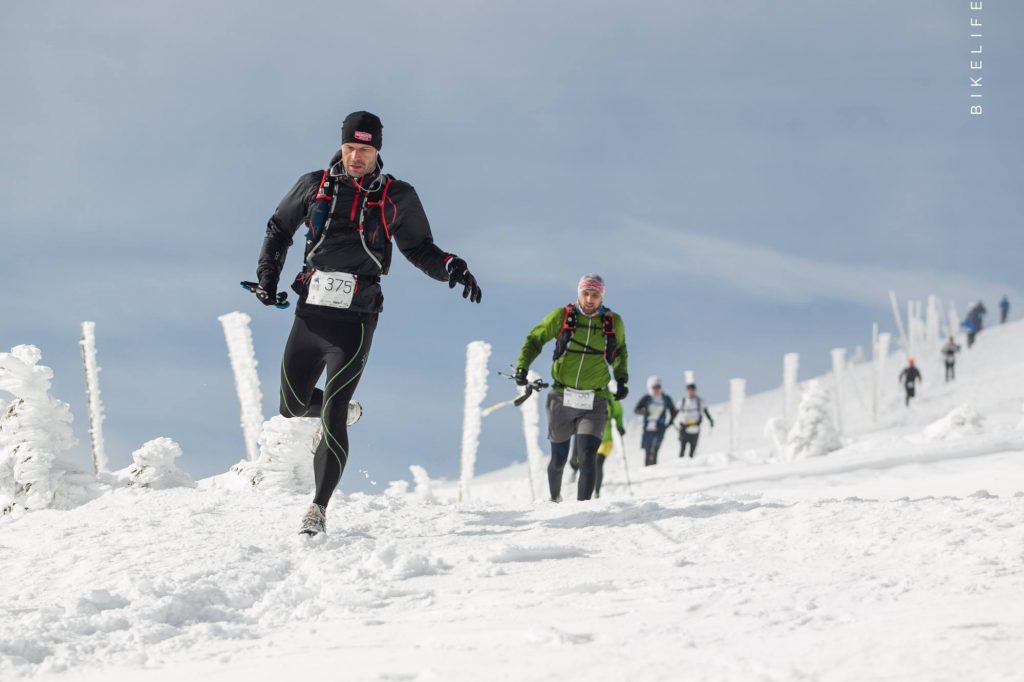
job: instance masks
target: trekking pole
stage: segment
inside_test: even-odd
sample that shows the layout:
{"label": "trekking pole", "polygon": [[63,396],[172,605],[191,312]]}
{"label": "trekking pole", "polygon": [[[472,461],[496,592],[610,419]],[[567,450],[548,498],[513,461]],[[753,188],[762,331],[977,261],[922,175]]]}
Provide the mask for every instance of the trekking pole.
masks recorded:
{"label": "trekking pole", "polygon": [[[291,304],[287,301],[287,292],[278,292],[275,303],[273,304],[275,308],[282,309],[287,309]],[[259,284],[255,282],[243,281],[239,283],[243,289],[255,294]]]}
{"label": "trekking pole", "polygon": [[630,496],[634,495],[632,489],[628,466],[628,459],[623,439],[621,434],[618,434],[617,430],[613,430],[613,437],[616,437],[617,442],[623,460],[626,483],[627,490]]}
{"label": "trekking pole", "polygon": [[[551,387],[549,384],[540,379],[535,380],[524,385],[524,394],[511,401],[513,405],[518,407],[525,403],[533,393]],[[504,378],[515,380],[515,376],[500,372],[497,374]],[[499,404],[487,409],[492,411],[498,409],[501,405]]]}

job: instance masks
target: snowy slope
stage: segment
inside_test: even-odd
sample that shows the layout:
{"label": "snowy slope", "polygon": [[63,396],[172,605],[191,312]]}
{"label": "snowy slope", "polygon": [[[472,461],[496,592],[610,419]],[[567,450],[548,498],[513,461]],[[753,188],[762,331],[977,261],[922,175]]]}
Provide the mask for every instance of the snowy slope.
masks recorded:
{"label": "snowy slope", "polygon": [[[338,495],[328,514],[329,537],[307,541],[294,534],[308,497],[247,489],[231,474],[200,482],[199,487],[162,490],[118,489],[70,512],[45,510],[0,520],[0,679],[111,680],[233,679],[474,680],[486,679],[697,680],[1024,679],[1024,431],[1019,429],[1024,388],[1024,325],[988,330],[961,364],[959,382],[943,387],[937,367],[924,358],[925,383],[918,404],[904,410],[895,387],[898,361],[890,361],[892,384],[881,424],[875,427],[853,391],[847,391],[845,447],[827,457],[774,464],[762,434],[765,420],[782,411],[779,392],[747,398],[742,457],[726,457],[727,429],[716,430],[694,462],[675,459],[675,442],[666,442],[659,467],[643,469],[632,429],[627,442],[633,494],[626,490],[621,458],[608,460],[603,498],[589,503],[531,503],[523,464],[475,479],[471,504],[455,505],[456,485],[434,482],[430,494]],[[940,421],[964,404],[983,418],[982,423]],[[869,369],[855,371],[865,397]],[[716,421],[728,424],[725,408],[714,406]]]}

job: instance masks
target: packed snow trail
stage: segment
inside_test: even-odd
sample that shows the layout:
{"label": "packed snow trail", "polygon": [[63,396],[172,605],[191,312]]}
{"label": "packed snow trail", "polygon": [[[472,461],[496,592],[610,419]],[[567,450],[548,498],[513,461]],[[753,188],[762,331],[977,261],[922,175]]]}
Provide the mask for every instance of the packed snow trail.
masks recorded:
{"label": "packed snow trail", "polygon": [[[730,457],[713,443],[693,461],[676,459],[667,442],[662,464],[644,469],[637,444],[630,445],[634,497],[627,496],[618,466],[607,466],[602,500],[530,504],[523,464],[474,479],[472,503],[456,505],[457,483],[431,481],[419,470],[415,492],[394,485],[387,495],[336,495],[328,512],[328,536],[307,540],[295,532],[309,495],[256,489],[235,472],[200,482],[197,488],[119,488],[71,511],[42,510],[0,519],[0,679],[113,680],[247,679],[468,680],[492,679],[703,680],[1023,679],[1024,608],[1024,434],[1021,425],[1024,325],[981,335],[956,385],[925,385],[919,406],[903,409],[893,380],[885,422],[876,426],[850,402],[845,445],[827,456],[772,464],[764,444]],[[744,420],[753,432],[779,401],[772,394],[748,397]]]}
{"label": "packed snow trail", "polygon": [[1024,647],[1024,612],[1018,606],[1024,587],[1024,492],[891,500],[856,498],[783,501],[754,495],[667,494],[648,501],[602,500],[588,504],[517,506],[486,504],[456,507],[381,496],[351,496],[332,505],[332,534],[310,542],[295,535],[295,520],[308,500],[299,496],[237,492],[208,485],[199,490],[117,490],[76,512],[42,511],[25,517],[1,535],[5,573],[0,620],[0,677],[62,672],[78,680],[95,668],[97,679],[224,678],[270,680],[295,674],[346,670],[346,679],[479,679],[482,669],[495,670],[494,679],[539,679],[586,669],[588,679],[697,679],[859,679],[883,676],[929,679],[1011,679]]}

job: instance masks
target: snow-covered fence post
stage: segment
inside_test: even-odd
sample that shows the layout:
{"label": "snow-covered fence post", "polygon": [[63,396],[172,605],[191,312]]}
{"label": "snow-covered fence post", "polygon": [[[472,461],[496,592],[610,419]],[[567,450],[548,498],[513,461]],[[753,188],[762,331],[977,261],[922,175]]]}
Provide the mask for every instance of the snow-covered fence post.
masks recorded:
{"label": "snow-covered fence post", "polygon": [[832,365],[835,385],[835,419],[837,432],[841,435],[843,432],[843,388],[844,372],[846,360],[846,348],[836,348],[831,350]]}
{"label": "snow-covered fence post", "polygon": [[960,329],[960,320],[955,302],[956,301],[950,300],[948,313],[949,317],[949,323],[950,327],[949,332],[950,337],[954,337]]}
{"label": "snow-covered fence post", "polygon": [[474,341],[467,345],[463,431],[462,435],[459,498],[460,502],[469,499],[469,488],[473,477],[482,419],[481,406],[487,391],[487,366],[492,347],[484,341]]}
{"label": "snow-covered fence post", "polygon": [[910,347],[899,309],[898,300],[895,292],[890,290],[889,295],[893,313],[899,334],[905,349]]}
{"label": "snow-covered fence post", "polygon": [[258,455],[258,441],[263,422],[261,402],[262,398],[251,331],[249,325],[251,317],[243,312],[233,312],[218,317],[223,327],[241,409],[241,420],[248,461],[255,462]]}
{"label": "snow-covered fence post", "polygon": [[105,449],[102,427],[104,416],[98,380],[99,369],[96,357],[95,323],[90,321],[82,322],[82,335],[80,343],[83,359],[89,420],[89,428],[94,474],[109,470],[108,461]]}
{"label": "snow-covered fence post", "polygon": [[929,295],[927,299],[927,304],[925,314],[925,327],[929,346],[937,346],[939,342],[941,327],[939,304],[937,296],[933,295]]}
{"label": "snow-covered fence post", "polygon": [[878,422],[885,367],[891,339],[891,334],[887,332],[883,332],[878,334],[873,353],[873,382],[872,409],[874,424]]}
{"label": "snow-covered fence post", "polygon": [[791,419],[791,415],[795,401],[799,369],[799,353],[792,352],[784,354],[783,379],[783,419],[788,425]]}
{"label": "snow-covered fence post", "polygon": [[695,372],[692,370],[684,370],[684,387],[691,384],[695,384]]}
{"label": "snow-covered fence post", "polygon": [[731,454],[738,454],[741,442],[741,420],[743,404],[745,399],[745,379],[741,378],[734,378],[730,380],[730,420],[731,424],[730,441],[730,450]]}
{"label": "snow-covered fence post", "polygon": [[[536,481],[535,476],[540,471],[543,454],[540,444],[539,409],[540,397],[539,393],[527,399],[520,408],[522,418],[524,438],[527,454],[527,464],[531,501],[536,501]],[[536,372],[530,371],[527,378],[531,383],[541,378]],[[524,392],[525,389],[520,388],[520,392]]]}

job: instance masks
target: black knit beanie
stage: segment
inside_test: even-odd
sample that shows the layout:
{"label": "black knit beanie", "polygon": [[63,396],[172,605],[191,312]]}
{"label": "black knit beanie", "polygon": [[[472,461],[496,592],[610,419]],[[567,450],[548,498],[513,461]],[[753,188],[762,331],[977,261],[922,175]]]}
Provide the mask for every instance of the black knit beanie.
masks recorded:
{"label": "black knit beanie", "polygon": [[382,146],[382,121],[375,115],[365,111],[358,111],[350,114],[345,118],[342,128],[342,144],[349,143],[367,144],[372,146],[379,151]]}

